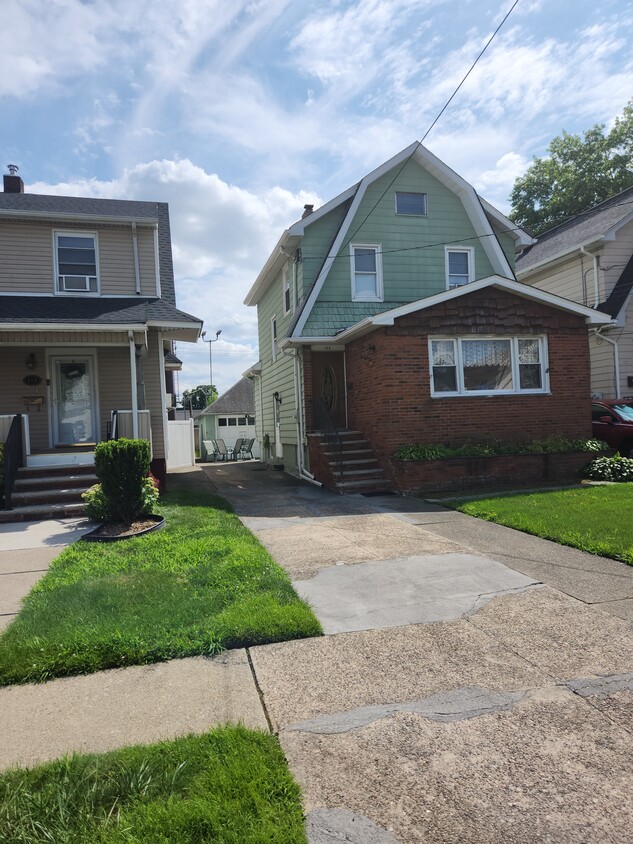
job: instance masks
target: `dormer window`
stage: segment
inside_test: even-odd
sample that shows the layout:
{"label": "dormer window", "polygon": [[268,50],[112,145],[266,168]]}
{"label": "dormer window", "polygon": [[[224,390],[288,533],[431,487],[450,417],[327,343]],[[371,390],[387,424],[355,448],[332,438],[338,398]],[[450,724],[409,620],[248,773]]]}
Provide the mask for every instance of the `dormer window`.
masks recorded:
{"label": "dormer window", "polygon": [[56,292],[72,294],[98,294],[98,256],[97,237],[96,233],[89,233],[65,231],[55,233]]}

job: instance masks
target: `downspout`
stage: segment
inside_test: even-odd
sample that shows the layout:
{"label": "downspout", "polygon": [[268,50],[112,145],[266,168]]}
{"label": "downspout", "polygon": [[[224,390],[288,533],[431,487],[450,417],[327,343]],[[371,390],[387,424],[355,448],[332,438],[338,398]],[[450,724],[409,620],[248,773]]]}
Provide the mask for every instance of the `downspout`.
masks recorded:
{"label": "downspout", "polygon": [[[294,367],[294,394],[296,413],[297,437],[297,462],[300,478],[320,487],[323,485],[315,479],[313,474],[308,471],[305,467],[303,449],[303,441],[304,437],[302,404],[301,399],[302,396],[300,374],[300,362],[297,349],[293,349]],[[287,354],[286,350],[282,349],[283,353]]]}
{"label": "downspout", "polygon": [[620,373],[619,354],[619,350],[617,341],[601,334],[601,329],[596,329],[595,334],[596,338],[599,338],[609,343],[613,346],[614,362],[614,368],[616,395],[617,400],[621,398]]}
{"label": "downspout", "polygon": [[586,250],[584,246],[580,247],[581,254],[584,254],[591,258],[593,262],[594,284],[594,301],[593,308],[597,308],[599,303],[599,277],[598,273],[599,263],[599,256]]}
{"label": "downspout", "polygon": [[138,403],[137,381],[136,362],[136,349],[134,341],[134,335],[132,331],[128,331],[131,374],[131,395],[132,411],[133,433],[133,438],[138,440],[139,430]]}
{"label": "downspout", "polygon": [[136,222],[132,222],[133,253],[134,259],[135,284],[136,294],[141,295],[140,268],[139,260],[138,239]]}

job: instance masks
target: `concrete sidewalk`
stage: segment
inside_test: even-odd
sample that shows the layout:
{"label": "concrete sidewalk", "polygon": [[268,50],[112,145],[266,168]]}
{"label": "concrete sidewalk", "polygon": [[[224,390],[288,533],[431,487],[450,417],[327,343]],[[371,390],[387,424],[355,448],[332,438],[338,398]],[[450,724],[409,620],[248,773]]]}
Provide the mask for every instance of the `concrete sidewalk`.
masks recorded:
{"label": "concrete sidewalk", "polygon": [[8,626],[18,612],[22,600],[45,573],[52,560],[60,554],[67,546],[80,539],[82,535],[94,527],[84,518],[69,518],[65,519],[0,524],[0,630]]}
{"label": "concrete sidewalk", "polygon": [[170,486],[218,490],[284,567],[331,633],[321,638],[262,646],[207,659],[203,657],[0,690],[3,731],[0,765],[26,764],[74,750],[100,750],[205,730],[219,723],[240,722],[277,731],[292,770],[303,790],[310,844],[415,844],[532,844],[538,842],[632,841],[633,801],[633,630],[627,616],[633,596],[633,570],[622,564],[567,549],[413,499],[333,495],[253,463],[205,466],[171,475]]}

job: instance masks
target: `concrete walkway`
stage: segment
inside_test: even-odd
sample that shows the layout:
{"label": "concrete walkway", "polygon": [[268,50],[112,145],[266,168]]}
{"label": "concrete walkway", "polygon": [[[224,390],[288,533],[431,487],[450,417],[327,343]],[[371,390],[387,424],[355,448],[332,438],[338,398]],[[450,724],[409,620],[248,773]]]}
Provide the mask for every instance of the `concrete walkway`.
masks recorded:
{"label": "concrete walkway", "polygon": [[53,559],[59,555],[67,546],[81,537],[84,533],[93,528],[86,519],[68,518],[64,519],[0,524],[0,630],[6,627],[13,619],[19,610],[21,601],[44,574]]}
{"label": "concrete walkway", "polygon": [[310,844],[409,844],[414,842],[512,844],[540,842],[632,841],[633,806],[633,631],[629,620],[633,595],[633,569],[411,499],[339,497],[253,463],[207,466],[169,476],[171,484],[210,489],[210,480],[288,572],[332,636],[234,651],[215,659],[198,658],[0,690],[3,731],[0,765],[27,764],[74,750],[100,750],[197,731],[229,721],[275,730],[303,790]]}

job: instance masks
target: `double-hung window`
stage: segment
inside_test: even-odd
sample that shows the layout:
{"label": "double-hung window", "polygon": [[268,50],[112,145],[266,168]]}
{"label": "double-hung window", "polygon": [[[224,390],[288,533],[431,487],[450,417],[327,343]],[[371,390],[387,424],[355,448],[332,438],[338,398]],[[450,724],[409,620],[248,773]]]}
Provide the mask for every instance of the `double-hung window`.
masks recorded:
{"label": "double-hung window", "polygon": [[547,354],[546,339],[542,337],[511,337],[430,339],[431,392],[433,396],[483,395],[517,393],[543,393],[548,391],[546,362]]}
{"label": "double-hung window", "polygon": [[59,231],[54,234],[55,244],[56,289],[57,293],[89,294],[98,292],[98,246],[96,233],[90,233],[66,231]]}
{"label": "double-hung window", "polygon": [[383,289],[381,255],[381,247],[377,244],[352,244],[351,248],[352,301],[383,301]]}
{"label": "double-hung window", "polygon": [[446,279],[447,289],[454,289],[464,285],[474,280],[474,251],[472,247],[462,247],[458,248],[446,247],[445,257],[446,265]]}
{"label": "double-hung window", "polygon": [[276,316],[271,317],[271,357],[273,362],[275,362],[277,358],[277,323]]}

